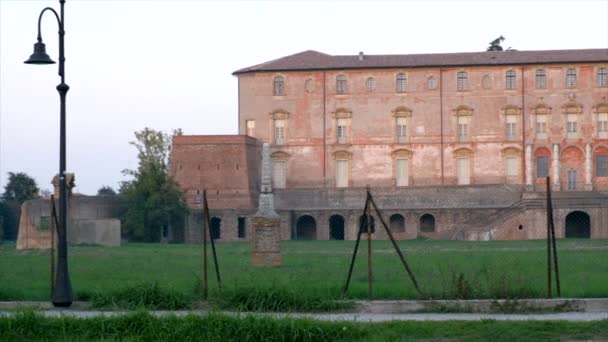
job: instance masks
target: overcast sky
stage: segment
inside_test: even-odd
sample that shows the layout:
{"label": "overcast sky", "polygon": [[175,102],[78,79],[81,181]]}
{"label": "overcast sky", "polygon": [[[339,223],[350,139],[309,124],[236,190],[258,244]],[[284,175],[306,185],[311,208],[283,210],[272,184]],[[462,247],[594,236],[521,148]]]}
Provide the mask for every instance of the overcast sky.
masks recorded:
{"label": "overcast sky", "polygon": [[[182,128],[185,134],[237,134],[237,79],[230,74],[238,69],[308,49],[334,54],[396,54],[483,51],[490,41],[501,35],[507,38],[503,46],[522,50],[608,48],[608,0],[584,1],[393,1],[389,2],[367,1],[270,2],[252,1],[108,1],[66,0],[66,81],[71,87],[67,99],[67,169],[76,174],[77,191],[93,195],[102,184],[116,187],[124,178],[120,170],[137,167],[136,150],[127,143],[133,139],[133,132],[147,126],[168,132],[174,128]],[[38,13],[46,6],[58,7],[58,1],[0,0],[0,186],[3,192],[7,172],[25,172],[34,177],[41,188],[51,189],[49,182],[58,169],[59,101],[55,87],[59,81],[56,66],[36,66],[22,64],[32,52],[36,38]],[[57,24],[48,12],[43,21],[42,34],[51,58],[57,60]]]}

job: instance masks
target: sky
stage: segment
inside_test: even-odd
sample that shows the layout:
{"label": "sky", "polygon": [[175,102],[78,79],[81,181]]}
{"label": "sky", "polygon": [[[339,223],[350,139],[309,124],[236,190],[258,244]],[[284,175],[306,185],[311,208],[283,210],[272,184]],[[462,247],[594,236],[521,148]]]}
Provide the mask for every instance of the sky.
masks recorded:
{"label": "sky", "polygon": [[[608,0],[480,1],[258,1],[115,1],[66,0],[65,12],[66,82],[70,87],[67,97],[67,170],[76,174],[76,192],[94,195],[103,184],[117,189],[119,182],[128,179],[120,173],[124,169],[137,167],[136,149],[128,143],[134,139],[133,133],[146,127],[167,132],[180,127],[185,134],[237,134],[237,78],[231,75],[235,70],[309,49],[331,54],[397,54],[484,51],[490,42],[502,34],[506,39],[502,46],[523,50],[608,48]],[[55,88],[59,81],[57,65],[41,66],[22,64],[32,52],[36,39],[38,14],[46,5],[59,9],[58,1],[0,0],[0,192],[6,184],[8,172],[25,172],[36,180],[41,189],[51,189],[50,180],[59,169],[59,98]],[[55,61],[58,56],[57,22],[48,11],[42,21],[42,35],[49,54]]]}

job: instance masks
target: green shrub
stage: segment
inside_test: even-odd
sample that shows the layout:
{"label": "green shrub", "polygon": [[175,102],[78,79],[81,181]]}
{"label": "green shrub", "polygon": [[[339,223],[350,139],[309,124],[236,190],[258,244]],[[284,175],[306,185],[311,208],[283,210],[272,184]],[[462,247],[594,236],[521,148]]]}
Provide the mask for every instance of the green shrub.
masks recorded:
{"label": "green shrub", "polygon": [[171,310],[184,309],[189,307],[189,302],[184,295],[174,290],[161,287],[157,282],[143,283],[106,293],[96,293],[91,298],[93,307],[100,308],[114,308],[133,309],[142,308],[156,310]]}

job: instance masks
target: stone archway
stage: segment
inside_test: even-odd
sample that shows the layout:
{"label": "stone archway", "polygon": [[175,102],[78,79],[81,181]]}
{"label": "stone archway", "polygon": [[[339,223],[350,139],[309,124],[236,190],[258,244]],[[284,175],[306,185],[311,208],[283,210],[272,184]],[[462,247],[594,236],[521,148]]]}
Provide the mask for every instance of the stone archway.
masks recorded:
{"label": "stone archway", "polygon": [[299,217],[296,223],[296,229],[295,240],[316,240],[317,236],[316,232],[317,228],[316,225],[316,221],[313,216],[308,215],[304,215]]}
{"label": "stone archway", "polygon": [[420,217],[420,231],[425,232],[434,232],[435,230],[435,219],[433,215],[429,214],[425,214]]}
{"label": "stone archway", "polygon": [[391,216],[390,217],[390,226],[391,232],[396,233],[404,233],[405,231],[405,220],[403,216],[399,214],[395,214]]}
{"label": "stone archway", "polygon": [[329,236],[330,240],[344,240],[344,229],[345,221],[342,215],[332,215],[329,219]]}
{"label": "stone archway", "polygon": [[210,234],[212,239],[217,240],[221,238],[221,218],[217,217],[212,217],[211,220],[210,230]]}
{"label": "stone archway", "polygon": [[565,222],[565,238],[591,238],[591,231],[590,216],[586,213],[582,211],[574,211],[569,213],[566,217]]}

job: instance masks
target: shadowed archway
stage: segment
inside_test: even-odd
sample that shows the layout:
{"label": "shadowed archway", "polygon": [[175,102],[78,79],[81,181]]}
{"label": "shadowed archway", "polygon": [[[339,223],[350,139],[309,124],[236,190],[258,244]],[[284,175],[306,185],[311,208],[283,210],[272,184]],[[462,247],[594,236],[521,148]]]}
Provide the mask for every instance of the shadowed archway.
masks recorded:
{"label": "shadowed archway", "polygon": [[329,236],[330,240],[344,240],[344,225],[345,221],[343,217],[340,215],[332,215],[329,220],[329,228],[330,228],[329,232]]}
{"label": "shadowed archway", "polygon": [[316,234],[316,221],[311,215],[305,215],[298,218],[296,225],[296,231],[295,240],[316,240],[317,235]]}
{"label": "shadowed archway", "polygon": [[591,238],[590,216],[586,213],[582,211],[573,211],[566,216],[565,229],[565,238]]}

